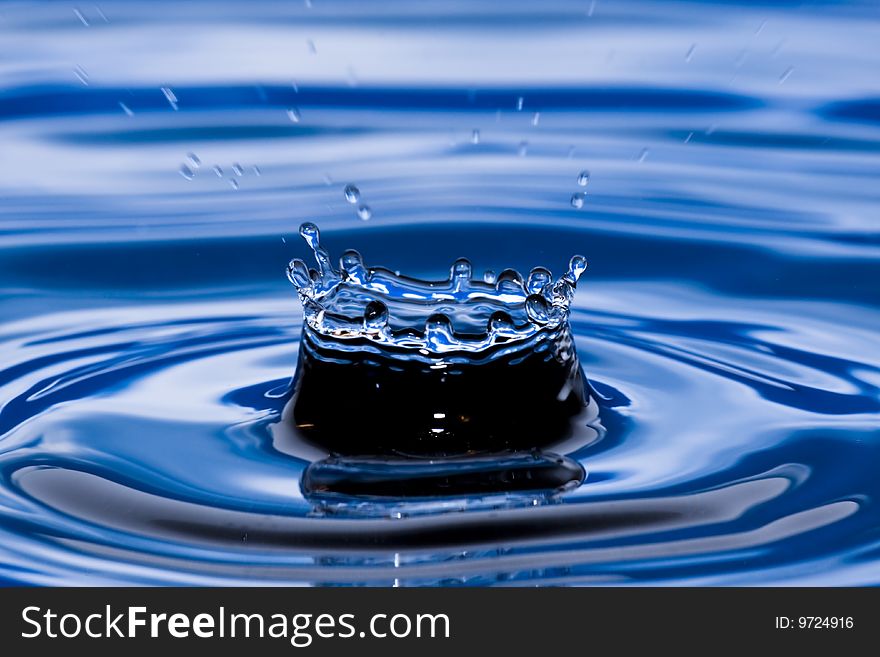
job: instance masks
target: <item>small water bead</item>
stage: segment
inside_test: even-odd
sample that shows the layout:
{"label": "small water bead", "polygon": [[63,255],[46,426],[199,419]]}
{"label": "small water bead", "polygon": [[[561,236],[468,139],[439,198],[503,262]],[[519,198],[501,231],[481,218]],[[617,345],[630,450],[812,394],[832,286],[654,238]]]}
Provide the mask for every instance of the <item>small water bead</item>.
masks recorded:
{"label": "small water bead", "polygon": [[312,250],[317,250],[320,246],[320,232],[317,226],[314,223],[306,222],[300,225],[299,232],[301,236]]}
{"label": "small water bead", "polygon": [[497,277],[495,284],[497,292],[504,293],[521,294],[523,291],[523,280],[521,275],[515,269],[504,269]]}
{"label": "small water bead", "polygon": [[436,348],[448,345],[454,344],[455,340],[450,319],[445,315],[441,313],[435,313],[428,317],[425,323],[425,336],[429,345]]}
{"label": "small water bead", "polygon": [[569,268],[569,274],[572,278],[574,283],[578,281],[580,277],[586,269],[588,265],[586,258],[581,255],[575,255],[570,259]]}
{"label": "small water bead", "polygon": [[491,316],[488,322],[487,328],[489,332],[495,334],[507,332],[514,330],[514,324],[509,314],[503,311],[496,311]]}
{"label": "small water bead", "polygon": [[471,141],[474,145],[479,144],[480,140],[480,132],[477,128],[472,131]]}
{"label": "small water bead", "polygon": [[368,333],[376,333],[380,332],[387,326],[389,314],[386,305],[380,301],[374,300],[367,304],[364,313],[363,322],[364,330]]}
{"label": "small water bead", "polygon": [[73,8],[73,12],[80,21],[84,26],[89,27],[89,22],[83,14],[78,8]]}
{"label": "small water bead", "polygon": [[545,286],[552,281],[552,274],[548,269],[539,266],[532,269],[529,275],[526,286],[526,291],[530,294],[540,294]]}
{"label": "small water bead", "polygon": [[644,162],[647,158],[650,152],[648,148],[643,148],[640,153],[638,158],[638,162],[640,163]]}
{"label": "small water bead", "polygon": [[518,156],[522,157],[526,156],[528,149],[528,142],[524,140],[519,143],[518,150]]}
{"label": "small water bead", "polygon": [[344,252],[340,259],[340,266],[342,270],[346,275],[346,279],[357,284],[364,284],[368,278],[366,270],[364,266],[361,254],[355,250],[351,249]]}
{"label": "small water bead", "polygon": [[252,168],[253,172],[256,176],[261,176],[261,170],[258,165],[254,165]]}
{"label": "small water bead", "polygon": [[134,116],[134,112],[122,101],[118,102],[119,107],[122,109],[127,116]]}
{"label": "small water bead", "polygon": [[299,259],[294,259],[290,261],[287,270],[287,277],[294,285],[298,290],[306,290],[310,288],[312,283],[311,277],[307,266],[303,260]]}
{"label": "small water bead", "polygon": [[316,46],[313,40],[308,38],[307,42],[307,46],[310,53],[311,54],[317,54],[317,51]]}
{"label": "small water bead", "polygon": [[190,167],[185,164],[182,164],[179,170],[180,175],[187,180],[192,180],[194,177],[194,173]]}
{"label": "small water bead", "polygon": [[472,266],[470,261],[465,258],[460,258],[455,261],[452,266],[450,272],[450,278],[454,285],[454,289],[459,290],[465,287],[470,280],[472,275]]}
{"label": "small water bead", "polygon": [[222,169],[219,165],[215,165],[212,169],[215,174],[218,178],[222,178],[223,174],[223,170]]}
{"label": "small water bead", "polygon": [[787,81],[794,71],[794,67],[788,67],[782,74],[779,78],[778,81],[779,84],[783,84]]}
{"label": "small water bead", "polygon": [[516,107],[517,111],[522,111],[524,103],[524,99],[522,96],[518,97],[516,103]]}
{"label": "small water bead", "polygon": [[239,189],[239,185],[238,181],[234,179],[230,179],[229,182],[231,186],[234,190],[238,190]]}
{"label": "small water bead", "polygon": [[347,184],[344,189],[344,197],[347,202],[351,204],[357,203],[360,198],[360,190],[356,186],[352,184]]}
{"label": "small water bead", "polygon": [[696,48],[696,44],[692,44],[688,49],[685,55],[685,60],[686,62],[690,62],[692,58]]}
{"label": "small water bead", "polygon": [[577,192],[572,195],[570,201],[572,207],[579,209],[583,207],[585,203],[586,198],[586,194],[582,192]]}
{"label": "small water bead", "polygon": [[490,269],[485,271],[483,275],[483,281],[488,284],[494,284],[496,280],[496,272]]}
{"label": "small water bead", "polygon": [[199,157],[195,154],[191,152],[186,154],[187,163],[194,168],[199,168],[201,165],[201,161]]}
{"label": "small water bead", "polygon": [[360,205],[357,210],[358,217],[362,220],[365,221],[369,220],[372,216],[372,212],[371,208],[367,205]]}
{"label": "small water bead", "polygon": [[588,185],[590,181],[590,172],[586,170],[581,171],[577,178],[577,184],[582,187],[584,187]]}
{"label": "small water bead", "polygon": [[536,294],[532,294],[526,298],[525,306],[528,317],[534,322],[540,324],[546,324],[550,322],[550,318],[548,306],[544,297]]}
{"label": "small water bead", "polygon": [[299,123],[301,118],[301,114],[297,108],[289,108],[286,113],[290,121],[294,123]]}
{"label": "small water bead", "polygon": [[235,175],[239,177],[243,175],[243,170],[242,166],[238,163],[234,163],[232,166],[232,169]]}
{"label": "small water bead", "polygon": [[539,125],[540,117],[540,112],[535,112],[533,115],[532,120],[532,124],[533,126],[537,126]]}

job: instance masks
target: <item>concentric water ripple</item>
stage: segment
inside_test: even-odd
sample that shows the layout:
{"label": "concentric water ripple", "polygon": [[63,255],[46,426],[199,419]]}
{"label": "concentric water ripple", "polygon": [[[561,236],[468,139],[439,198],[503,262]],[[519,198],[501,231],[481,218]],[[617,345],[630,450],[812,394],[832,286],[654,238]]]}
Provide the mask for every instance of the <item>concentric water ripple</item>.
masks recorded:
{"label": "concentric water ripple", "polygon": [[[7,5],[0,12],[0,291],[0,582],[31,584],[857,584],[879,584],[880,327],[877,210],[880,205],[880,88],[870,73],[880,69],[876,3],[668,3],[632,2],[381,3],[326,2],[312,3],[101,3],[102,15],[83,5],[87,25],[62,4]],[[306,219],[318,223],[331,253],[355,247],[373,264],[432,280],[458,257],[469,257],[477,271],[545,265],[560,274],[574,251],[590,259],[573,304],[572,323],[581,363],[599,395],[604,438],[569,454],[588,472],[584,485],[562,493],[387,502],[331,509],[303,496],[299,478],[315,454],[285,442],[284,417],[303,318],[283,273],[289,259],[307,256],[295,233]],[[350,183],[361,193],[354,205],[343,194]]]}

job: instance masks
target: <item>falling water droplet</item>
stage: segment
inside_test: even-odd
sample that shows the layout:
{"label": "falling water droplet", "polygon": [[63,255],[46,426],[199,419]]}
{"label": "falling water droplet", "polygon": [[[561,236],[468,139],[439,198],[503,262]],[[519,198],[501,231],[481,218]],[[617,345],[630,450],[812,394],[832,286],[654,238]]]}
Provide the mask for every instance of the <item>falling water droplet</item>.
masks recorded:
{"label": "falling water droplet", "polygon": [[184,177],[187,180],[192,180],[194,176],[194,173],[190,167],[185,164],[182,164],[179,170],[180,175]]}
{"label": "falling water droplet", "polygon": [[577,184],[582,187],[584,187],[588,185],[590,181],[590,172],[586,170],[580,172],[577,178]]}
{"label": "falling water droplet", "polygon": [[643,148],[640,153],[638,158],[638,162],[640,163],[644,162],[647,158],[649,154],[649,149],[647,148]]}
{"label": "falling water droplet", "polygon": [[471,141],[474,144],[479,144],[480,140],[480,131],[477,129],[472,130]]}
{"label": "falling water droplet", "polygon": [[524,103],[524,99],[522,96],[518,97],[516,103],[516,107],[517,111],[522,111]]}
{"label": "falling water droplet", "polygon": [[232,168],[234,174],[239,177],[243,175],[243,170],[242,166],[238,163],[233,163]]}
{"label": "falling water droplet", "polygon": [[372,216],[371,208],[367,205],[363,204],[358,207],[357,212],[358,217],[362,220],[365,221],[369,220]]}
{"label": "falling water droplet", "polygon": [[294,123],[299,123],[301,118],[301,114],[297,108],[289,108],[286,113],[290,121]]}
{"label": "falling water droplet", "polygon": [[532,117],[532,121],[531,121],[533,126],[537,126],[539,125],[540,117],[540,112],[535,112]]}
{"label": "falling water droplet", "polygon": [[186,158],[187,162],[192,168],[196,169],[201,166],[201,161],[199,157],[195,154],[191,152],[186,154]]}
{"label": "falling water droplet", "polygon": [[118,104],[119,106],[124,112],[127,116],[132,116],[135,114],[134,113],[125,103],[120,101]]}
{"label": "falling water droplet", "polygon": [[74,74],[81,83],[85,86],[89,86],[89,76],[85,69],[81,66],[77,65],[74,70]]}
{"label": "falling water droplet", "polygon": [[254,165],[252,168],[253,172],[256,176],[261,176],[261,170],[258,165]]}
{"label": "falling water droplet", "polygon": [[528,147],[528,142],[524,140],[519,143],[518,148],[518,154],[521,158],[527,155]]}
{"label": "falling water droplet", "polygon": [[351,204],[357,203],[360,198],[360,190],[356,186],[352,184],[347,184],[344,189],[344,197],[347,202]]}
{"label": "falling water droplet", "polygon": [[313,40],[308,38],[307,42],[307,46],[310,53],[311,54],[317,54],[317,51],[316,46]]}
{"label": "falling water droplet", "polygon": [[572,207],[579,209],[583,207],[585,203],[586,198],[586,194],[582,192],[577,192],[572,195],[570,201]]}
{"label": "falling water droplet", "polygon": [[80,21],[84,26],[89,27],[89,23],[83,14],[78,8],[73,8],[73,12]]}
{"label": "falling water droplet", "polygon": [[229,182],[231,186],[234,190],[238,190],[239,189],[239,185],[238,181],[234,179],[230,179]]}
{"label": "falling water droplet", "polygon": [[178,100],[175,94],[171,89],[166,87],[162,87],[161,90],[164,96],[174,111],[178,111]]}
{"label": "falling water droplet", "polygon": [[794,71],[794,67],[788,67],[783,73],[780,77],[778,81],[779,84],[783,84],[787,81]]}
{"label": "falling water droplet", "polygon": [[215,165],[212,170],[214,170],[213,171],[217,177],[222,178],[223,174],[223,170],[222,169],[219,165]]}
{"label": "falling water droplet", "polygon": [[690,62],[692,58],[696,48],[696,44],[692,44],[688,49],[685,55],[685,60],[686,62]]}

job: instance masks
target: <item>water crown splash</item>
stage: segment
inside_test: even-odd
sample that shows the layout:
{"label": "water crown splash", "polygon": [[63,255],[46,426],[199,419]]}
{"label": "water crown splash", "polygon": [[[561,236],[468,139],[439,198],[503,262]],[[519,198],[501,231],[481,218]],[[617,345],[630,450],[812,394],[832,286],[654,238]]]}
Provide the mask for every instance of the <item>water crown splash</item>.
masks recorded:
{"label": "water crown splash", "polygon": [[301,258],[290,261],[286,274],[297,290],[304,309],[304,324],[290,414],[299,439],[326,452],[328,458],[310,467],[304,479],[304,490],[363,492],[363,472],[369,471],[369,491],[430,491],[436,483],[441,493],[460,484],[472,491],[505,482],[506,489],[558,487],[582,480],[583,468],[556,454],[589,444],[601,435],[596,406],[578,361],[568,319],[577,284],[588,263],[583,256],[572,256],[567,271],[556,280],[545,267],[534,267],[525,279],[513,268],[477,279],[468,259],[455,260],[445,281],[420,281],[380,267],[366,267],[358,251],[345,250],[335,268],[314,223],[303,223],[299,232],[313,253],[317,267],[309,268]]}

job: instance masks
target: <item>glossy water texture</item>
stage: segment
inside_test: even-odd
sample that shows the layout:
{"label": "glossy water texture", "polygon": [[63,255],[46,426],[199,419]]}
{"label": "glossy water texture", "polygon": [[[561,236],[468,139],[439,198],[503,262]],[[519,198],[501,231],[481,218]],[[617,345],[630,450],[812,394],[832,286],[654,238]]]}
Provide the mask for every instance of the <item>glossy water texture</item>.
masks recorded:
{"label": "glossy water texture", "polygon": [[[880,584],[880,396],[878,284],[880,177],[880,10],[876,2],[471,2],[140,2],[118,4],[2,3],[0,11],[0,581],[29,584],[661,584]],[[571,321],[581,363],[599,393],[605,437],[571,454],[588,474],[577,489],[515,505],[497,497],[393,502],[365,513],[328,513],[303,498],[299,481],[311,457],[284,449],[277,439],[302,332],[302,312],[283,270],[290,258],[306,256],[296,232],[302,221],[318,222],[331,253],[355,247],[374,263],[424,279],[444,278],[455,258],[468,257],[477,272],[544,265],[559,275],[575,252],[591,261],[573,302]]]}

